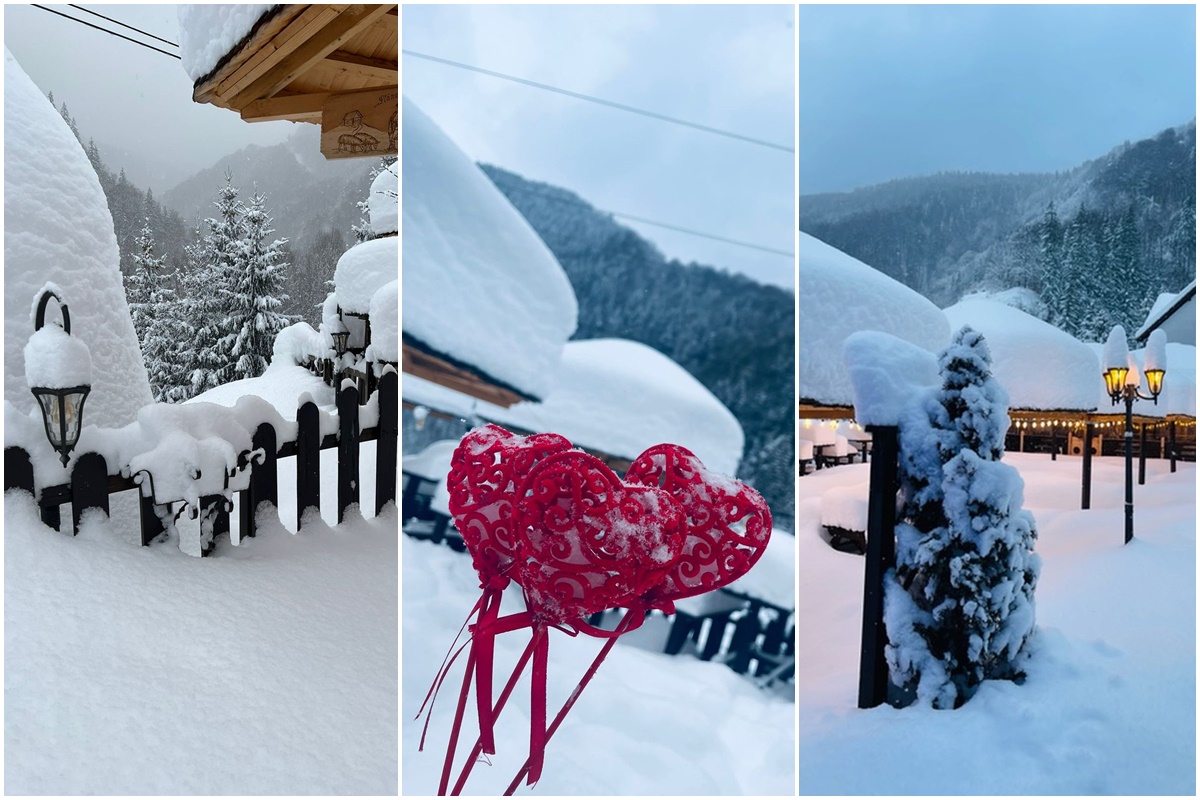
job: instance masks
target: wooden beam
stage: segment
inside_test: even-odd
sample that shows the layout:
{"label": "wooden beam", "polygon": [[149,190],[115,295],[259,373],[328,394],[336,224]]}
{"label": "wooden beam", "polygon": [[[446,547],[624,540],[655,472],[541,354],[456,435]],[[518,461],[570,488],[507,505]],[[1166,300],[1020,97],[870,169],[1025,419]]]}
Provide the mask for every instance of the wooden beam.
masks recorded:
{"label": "wooden beam", "polygon": [[240,111],[242,119],[249,122],[257,122],[281,120],[321,124],[322,108],[329,95],[325,93],[315,93],[276,97],[253,102]]}
{"label": "wooden beam", "polygon": [[194,85],[193,100],[199,103],[209,103],[220,105],[221,86],[225,84],[233,74],[239,73],[245,69],[248,61],[253,60],[267,42],[271,42],[291,25],[294,19],[309,7],[305,5],[287,5],[279,9],[250,37],[240,44],[236,52],[227,54],[225,63],[208,75],[202,82]]}
{"label": "wooden beam", "polygon": [[512,390],[487,382],[476,373],[453,365],[443,359],[419,349],[406,342],[402,346],[402,373],[416,376],[475,398],[504,407],[509,407],[525,399]]}
{"label": "wooden beam", "polygon": [[320,152],[328,159],[395,155],[398,151],[398,87],[394,85],[363,91],[329,94],[322,112]]}
{"label": "wooden beam", "polygon": [[391,5],[352,5],[259,77],[229,99],[230,106],[239,110],[255,100],[270,98],[314,65],[339,48],[345,42],[386,15]]}
{"label": "wooden beam", "polygon": [[327,56],[324,60],[324,64],[335,69],[360,75],[378,81],[383,85],[396,85],[398,81],[398,61],[372,58],[341,50],[337,50]]}

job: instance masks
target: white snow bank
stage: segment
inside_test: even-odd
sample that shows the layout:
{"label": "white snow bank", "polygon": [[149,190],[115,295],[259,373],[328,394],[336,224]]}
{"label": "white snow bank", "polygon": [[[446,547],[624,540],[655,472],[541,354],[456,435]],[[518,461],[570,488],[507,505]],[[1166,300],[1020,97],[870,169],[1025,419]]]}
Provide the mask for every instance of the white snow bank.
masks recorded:
{"label": "white snow bank", "polygon": [[876,425],[897,426],[916,395],[941,382],[936,355],[927,350],[889,334],[876,331],[862,331],[845,338],[844,348],[845,370],[852,388],[856,420],[862,425]]}
{"label": "white snow bank", "polygon": [[[49,281],[58,287],[70,311],[72,334],[89,348],[93,365],[92,390],[86,405],[85,424],[118,426],[132,421],[138,409],[152,400],[147,375],[129,312],[119,266],[119,253],[107,201],[83,148],[61,116],[6,49],[4,77],[4,327],[5,399],[21,411],[33,414],[36,403],[26,384],[25,345],[34,332],[28,309]],[[59,318],[56,305],[52,300],[46,311],[47,326]],[[34,369],[56,369],[51,365],[34,365]]]}
{"label": "white snow bank", "polygon": [[369,313],[371,300],[374,294],[385,285],[396,280],[398,268],[398,243],[396,237],[387,237],[357,244],[345,252],[339,259],[334,272],[335,293],[338,305],[346,312],[362,314]]}
{"label": "white snow bank", "polygon": [[521,402],[507,409],[480,401],[413,376],[404,376],[404,399],[472,419],[477,418],[530,431],[559,433],[579,446],[632,460],[649,447],[665,442],[682,445],[695,453],[711,471],[734,475],[744,446],[744,435],[734,415],[689,373],[658,351],[639,343],[615,338],[569,342],[563,350],[562,365],[543,403]]}
{"label": "white snow bank", "polygon": [[430,480],[444,482],[450,469],[453,453],[459,444],[458,440],[440,440],[429,445],[419,453],[402,458],[402,471]]}
{"label": "white snow bank", "polygon": [[183,67],[194,83],[206,76],[215,68],[219,61],[246,37],[259,19],[275,8],[276,4],[186,4],[178,6],[179,42]]}
{"label": "white snow bank", "polygon": [[1069,334],[1012,306],[986,299],[968,298],[946,309],[945,314],[954,330],[967,325],[984,335],[992,357],[992,373],[1008,392],[1012,409],[1044,410],[1092,410],[1096,408],[1094,386],[1101,369],[1092,349]]}
{"label": "white snow bank", "polygon": [[576,328],[577,304],[571,286],[555,258],[526,221],[473,162],[418,107],[406,98],[403,113],[403,260],[404,264],[403,331],[438,353],[447,355],[527,394],[542,398],[550,391],[564,344]]}
{"label": "white snow bank", "polygon": [[398,232],[398,161],[381,171],[373,180],[368,197],[368,211],[373,235],[381,235]]}
{"label": "white snow bank", "polygon": [[774,529],[765,550],[759,560],[746,574],[729,584],[726,588],[786,609],[795,609],[796,544],[794,536],[786,531]]}
{"label": "white snow bank", "polygon": [[837,527],[851,531],[865,532],[867,530],[869,501],[869,483],[858,483],[851,485],[833,487],[821,495],[820,510],[821,525],[827,527]]}
{"label": "white snow bank", "polygon": [[799,335],[799,396],[802,401],[831,405],[850,406],[853,401],[851,382],[842,358],[843,343],[849,335],[858,331],[882,331],[933,353],[949,343],[951,330],[944,314],[932,303],[918,293],[858,260],[801,231],[799,235],[799,275],[800,297]]}
{"label": "white snow bank", "polygon": [[371,325],[371,342],[365,354],[367,361],[382,361],[399,362],[399,327],[398,320],[399,298],[399,283],[395,279],[384,285],[373,294],[368,308]]}

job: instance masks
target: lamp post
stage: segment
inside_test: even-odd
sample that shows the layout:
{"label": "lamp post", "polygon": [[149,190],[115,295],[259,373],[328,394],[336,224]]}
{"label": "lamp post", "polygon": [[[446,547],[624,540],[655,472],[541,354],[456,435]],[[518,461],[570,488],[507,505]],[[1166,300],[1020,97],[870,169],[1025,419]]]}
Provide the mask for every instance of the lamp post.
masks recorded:
{"label": "lamp post", "polygon": [[[24,349],[24,354],[27,384],[38,403],[48,440],[59,456],[65,468],[81,432],[84,403],[91,389],[91,358],[87,347],[81,340],[71,336],[69,309],[52,287],[43,289],[38,302],[35,318],[35,330]],[[57,301],[62,320],[61,325],[45,326],[45,311],[51,297]]]}
{"label": "lamp post", "polygon": [[1140,393],[1140,379],[1136,366],[1131,372],[1125,332],[1119,324],[1110,333],[1104,349],[1104,377],[1107,391],[1114,406],[1123,399],[1125,406],[1125,430],[1124,434],[1125,472],[1125,544],[1133,539],[1133,485],[1132,452],[1133,434],[1132,409],[1135,399],[1151,400],[1157,405],[1157,397],[1161,393],[1166,364],[1165,335],[1161,329],[1153,332],[1147,345],[1144,368],[1149,396]]}

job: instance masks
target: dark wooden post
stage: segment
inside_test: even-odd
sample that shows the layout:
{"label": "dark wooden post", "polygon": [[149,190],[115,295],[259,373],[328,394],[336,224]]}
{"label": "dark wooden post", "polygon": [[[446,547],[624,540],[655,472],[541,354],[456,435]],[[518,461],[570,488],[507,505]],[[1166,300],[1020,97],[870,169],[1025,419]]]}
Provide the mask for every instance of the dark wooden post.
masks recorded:
{"label": "dark wooden post", "polygon": [[884,618],[884,576],[895,564],[895,510],[898,487],[898,426],[868,426],[873,440],[870,481],[864,590],[858,707],[865,709],[877,706],[887,701],[889,678],[884,652],[887,640]]}
{"label": "dark wooden post", "polygon": [[1139,454],[1138,477],[1138,485],[1145,485],[1146,461],[1147,439],[1147,424],[1143,422],[1139,427]]}
{"label": "dark wooden post", "polygon": [[10,489],[22,489],[33,495],[35,491],[33,466],[29,454],[23,448],[15,447],[6,447],[4,451],[4,488],[6,492]]}
{"label": "dark wooden post", "polygon": [[154,496],[152,490],[149,495],[144,495],[140,486],[138,487],[141,536],[141,546],[146,547],[166,529],[157,514]]}
{"label": "dark wooden post", "polygon": [[71,477],[71,483],[73,518],[73,535],[77,535],[81,517],[84,511],[91,508],[103,509],[106,517],[109,513],[109,502],[107,482],[107,465],[103,456],[97,453],[89,452],[80,455],[76,458]]}
{"label": "dark wooden post", "polygon": [[305,511],[311,507],[320,508],[320,438],[318,409],[315,403],[309,401],[299,409],[297,417],[298,431],[296,446],[297,472],[296,496],[297,504],[297,530],[301,525],[301,519]]}
{"label": "dark wooden post", "polygon": [[1086,422],[1085,427],[1082,458],[1082,488],[1081,509],[1090,509],[1090,500],[1092,477],[1092,445],[1095,425],[1091,422]]}
{"label": "dark wooden post", "polygon": [[1170,472],[1175,474],[1176,470],[1177,449],[1176,442],[1176,424],[1175,420],[1171,420],[1169,424],[1169,437],[1168,442],[1170,462]]}
{"label": "dark wooden post", "polygon": [[360,494],[359,485],[359,395],[357,389],[348,387],[340,392],[337,398],[337,405],[339,420],[338,451],[338,523],[342,522],[348,505],[359,503]]}
{"label": "dark wooden post", "polygon": [[250,464],[251,473],[248,488],[241,494],[241,538],[253,537],[256,533],[255,517],[258,505],[266,501],[278,507],[277,456],[278,452],[276,432],[273,426],[264,422],[256,430],[252,438],[252,447],[264,451],[262,462]]}
{"label": "dark wooden post", "polygon": [[743,616],[736,622],[730,644],[730,654],[726,663],[735,673],[744,674],[748,671],[754,645],[762,631],[758,613],[761,606],[756,602],[752,600],[748,605]]}
{"label": "dark wooden post", "polygon": [[398,401],[398,374],[390,370],[379,380],[378,397],[379,416],[376,461],[376,512],[377,516],[388,502],[395,502],[397,481],[399,405]]}

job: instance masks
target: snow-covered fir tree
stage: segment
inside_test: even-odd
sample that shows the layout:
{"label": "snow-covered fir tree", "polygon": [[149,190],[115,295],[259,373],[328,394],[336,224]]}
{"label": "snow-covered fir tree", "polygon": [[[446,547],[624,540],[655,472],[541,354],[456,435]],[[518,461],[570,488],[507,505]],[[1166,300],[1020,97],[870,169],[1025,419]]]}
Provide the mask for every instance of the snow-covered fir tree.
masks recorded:
{"label": "snow-covered fir tree", "polygon": [[940,391],[922,398],[901,427],[901,475],[905,501],[898,530],[897,566],[887,590],[888,659],[893,683],[915,690],[918,699],[941,708],[954,708],[969,700],[983,680],[1020,678],[1023,648],[1034,628],[1034,592],[1041,563],[1033,551],[1036,529],[1032,514],[1022,509],[1024,483],[1014,468],[1000,461],[1008,425],[1007,394],[990,373],[991,356],[982,335],[967,327],[959,331],[939,359],[943,384]]}
{"label": "snow-covered fir tree", "polygon": [[191,384],[194,395],[234,379],[236,372],[231,347],[237,332],[232,298],[235,275],[242,261],[244,230],[243,207],[238,198],[238,189],[232,184],[232,174],[226,173],[226,181],[214,203],[217,208],[217,216],[206,220],[207,229],[200,253],[199,262],[187,276],[188,317],[194,331]]}
{"label": "snow-covered fir tree", "polygon": [[294,320],[278,311],[288,296],[283,290],[288,265],[281,255],[286,240],[270,240],[272,219],[266,211],[264,195],[256,192],[244,213],[242,221],[243,234],[236,267],[230,275],[228,315],[232,331],[223,342],[234,362],[234,379],[258,377],[264,372],[270,361],[276,334]]}
{"label": "snow-covered fir tree", "polygon": [[162,279],[163,263],[154,253],[155,244],[148,218],[136,238],[137,250],[133,257],[134,269],[124,277],[127,301],[135,330],[144,352],[147,331],[153,326],[156,312],[156,307],[151,299]]}

